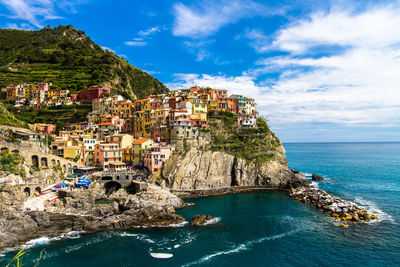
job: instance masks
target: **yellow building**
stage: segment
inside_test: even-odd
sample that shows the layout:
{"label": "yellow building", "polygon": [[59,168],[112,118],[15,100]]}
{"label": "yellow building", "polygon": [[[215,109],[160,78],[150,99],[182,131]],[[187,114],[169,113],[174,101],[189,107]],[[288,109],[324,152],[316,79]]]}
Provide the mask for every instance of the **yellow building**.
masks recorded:
{"label": "yellow building", "polygon": [[123,158],[122,156],[122,161],[128,165],[132,165],[134,161],[134,152],[133,147],[129,147],[127,148],[123,148],[122,150]]}
{"label": "yellow building", "polygon": [[208,111],[214,111],[218,109],[218,101],[217,101],[212,100],[208,101]]}
{"label": "yellow building", "polygon": [[78,145],[74,146],[70,146],[64,147],[64,153],[63,157],[67,159],[74,159],[79,157],[80,159],[80,155],[82,147]]}
{"label": "yellow building", "polygon": [[133,162],[135,165],[139,164],[143,164],[144,155],[144,151],[150,148],[150,147],[154,142],[152,139],[148,138],[140,138],[134,141],[133,142]]}
{"label": "yellow building", "polygon": [[207,100],[196,98],[194,98],[191,100],[192,104],[192,113],[195,114],[207,114],[208,109],[207,107],[208,105]]}
{"label": "yellow building", "polygon": [[146,110],[148,111],[140,111],[135,113],[135,133],[136,137],[151,137],[152,132],[151,131],[151,119],[150,110]]}
{"label": "yellow building", "polygon": [[134,106],[132,102],[128,101],[124,102],[119,103],[119,110],[120,118],[125,119],[127,119],[133,116],[134,114]]}

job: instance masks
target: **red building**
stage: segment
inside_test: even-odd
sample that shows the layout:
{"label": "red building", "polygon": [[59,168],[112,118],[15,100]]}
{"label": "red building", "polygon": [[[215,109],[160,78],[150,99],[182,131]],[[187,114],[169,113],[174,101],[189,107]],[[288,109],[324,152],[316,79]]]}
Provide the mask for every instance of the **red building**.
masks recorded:
{"label": "red building", "polygon": [[109,95],[111,94],[111,89],[107,87],[88,87],[90,88],[85,88],[80,91],[77,98],[78,98],[79,101],[91,101],[95,99],[103,97],[103,94],[106,93]]}

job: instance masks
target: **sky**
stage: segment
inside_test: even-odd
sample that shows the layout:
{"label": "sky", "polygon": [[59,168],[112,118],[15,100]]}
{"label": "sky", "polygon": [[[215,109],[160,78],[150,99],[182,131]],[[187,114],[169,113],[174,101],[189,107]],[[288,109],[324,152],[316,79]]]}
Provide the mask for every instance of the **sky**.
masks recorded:
{"label": "sky", "polygon": [[147,72],[164,83],[170,89],[188,88],[196,85],[228,90],[233,94],[241,94],[256,99],[260,114],[268,119],[272,129],[283,142],[342,142],[365,141],[400,141],[400,1],[305,0],[301,1],[211,0],[184,1],[154,0],[139,1],[125,0],[0,0],[0,27],[34,30],[47,26],[70,25],[85,32],[96,43],[126,59],[135,66]]}

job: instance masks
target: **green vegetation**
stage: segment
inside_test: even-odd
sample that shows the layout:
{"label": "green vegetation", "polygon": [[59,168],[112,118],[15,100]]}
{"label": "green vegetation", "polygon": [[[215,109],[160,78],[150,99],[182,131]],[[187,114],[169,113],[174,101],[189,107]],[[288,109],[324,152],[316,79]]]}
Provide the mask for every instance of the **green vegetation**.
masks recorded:
{"label": "green vegetation", "polygon": [[52,89],[68,89],[74,93],[85,87],[96,85],[109,85],[128,98],[142,98],[150,94],[167,92],[168,88],[148,74],[136,68],[123,59],[94,43],[83,31],[77,30],[71,26],[61,26],[54,28],[45,28],[38,31],[13,30],[9,29],[0,29],[0,88],[12,83],[31,82],[47,82],[52,83]]}
{"label": "green vegetation", "polygon": [[[24,255],[30,251],[28,250],[22,249],[16,254],[6,266],[7,267],[11,266],[12,263],[15,263],[15,266],[19,267],[23,266],[22,264],[22,260]],[[44,248],[43,250],[41,250],[39,258],[35,263],[34,266],[35,267],[39,266],[39,264],[42,258],[44,252],[45,252]]]}
{"label": "green vegetation", "polygon": [[46,123],[55,124],[57,133],[63,127],[66,122],[73,123],[85,121],[87,115],[91,110],[91,104],[81,104],[79,105],[73,105],[50,107],[43,107],[38,110],[31,108],[24,110],[15,109],[11,106],[9,106],[8,110],[13,113],[15,117],[19,120],[27,122],[31,124],[36,123]]}
{"label": "green vegetation", "polygon": [[21,177],[25,177],[25,172],[21,165],[23,163],[23,159],[19,154],[15,153],[9,153],[9,151],[2,151],[0,154],[0,171],[4,172],[7,174],[11,174],[20,175]]}
{"label": "green vegetation", "polygon": [[28,124],[18,119],[6,109],[4,105],[0,101],[0,125],[5,125],[17,127],[21,127],[28,128]]}
{"label": "green vegetation", "polygon": [[223,151],[227,153],[253,162],[260,163],[273,159],[276,154],[276,149],[281,145],[280,141],[270,129],[265,118],[260,117],[257,121],[258,128],[248,129],[237,129],[237,116],[228,112],[220,112],[216,113],[209,113],[209,119],[210,133],[212,138],[211,151]]}

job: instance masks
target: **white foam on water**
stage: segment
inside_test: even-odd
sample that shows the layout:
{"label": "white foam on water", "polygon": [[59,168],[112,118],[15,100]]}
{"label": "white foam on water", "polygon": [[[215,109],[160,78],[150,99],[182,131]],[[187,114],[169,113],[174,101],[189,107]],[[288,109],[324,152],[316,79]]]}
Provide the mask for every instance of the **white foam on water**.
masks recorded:
{"label": "white foam on water", "polygon": [[154,258],[165,259],[174,257],[173,256],[173,254],[167,253],[156,253],[150,252],[150,255]]}
{"label": "white foam on water", "polygon": [[[376,204],[371,201],[363,199],[364,198],[358,197],[354,201],[362,207],[366,208],[369,213],[374,214],[378,214],[379,216],[378,221],[389,221],[393,223],[395,223],[395,221],[392,216],[386,213],[376,206]],[[373,220],[372,220],[371,222],[377,222]]]}
{"label": "white foam on water", "polygon": [[[180,244],[177,244],[172,247],[176,248],[179,248],[180,246]],[[0,254],[0,256],[1,256],[1,255]]]}
{"label": "white foam on water", "polygon": [[124,233],[120,233],[119,236],[124,237],[138,237],[139,235],[138,234],[134,234],[123,232]]}
{"label": "white foam on water", "polygon": [[311,186],[316,188],[319,189],[319,185],[318,182],[312,181],[311,184]]}
{"label": "white foam on water", "polygon": [[202,225],[206,225],[215,224],[221,221],[221,218],[220,217],[217,217],[213,218],[209,220],[208,220]]}
{"label": "white foam on water", "polygon": [[182,266],[189,266],[197,264],[201,264],[209,261],[216,257],[223,255],[227,255],[237,253],[248,250],[252,245],[281,238],[291,235],[299,231],[301,229],[297,229],[295,230],[289,231],[285,233],[269,236],[267,236],[257,239],[248,241],[244,243],[232,248],[232,249],[221,251],[205,256],[198,260],[190,263],[185,264]]}
{"label": "white foam on water", "polygon": [[83,231],[79,232],[80,231],[72,231],[70,232],[69,232],[60,236],[62,238],[73,239],[77,239],[81,237],[81,235],[79,234],[84,233]]}
{"label": "white foam on water", "polygon": [[150,239],[144,239],[145,241],[152,244],[156,243],[154,240]]}
{"label": "white foam on water", "polygon": [[312,174],[308,173],[302,173],[307,177],[312,177]]}
{"label": "white foam on water", "polygon": [[30,248],[39,245],[48,244],[52,239],[48,237],[41,237],[39,238],[33,239],[27,242],[23,245],[21,246],[24,248]]}
{"label": "white foam on water", "polygon": [[154,226],[154,227],[165,228],[180,228],[185,226],[189,223],[186,221],[185,221],[181,223],[167,225],[163,226],[162,225],[158,226]]}
{"label": "white foam on water", "polygon": [[0,254],[0,258],[5,256],[5,254]]}

